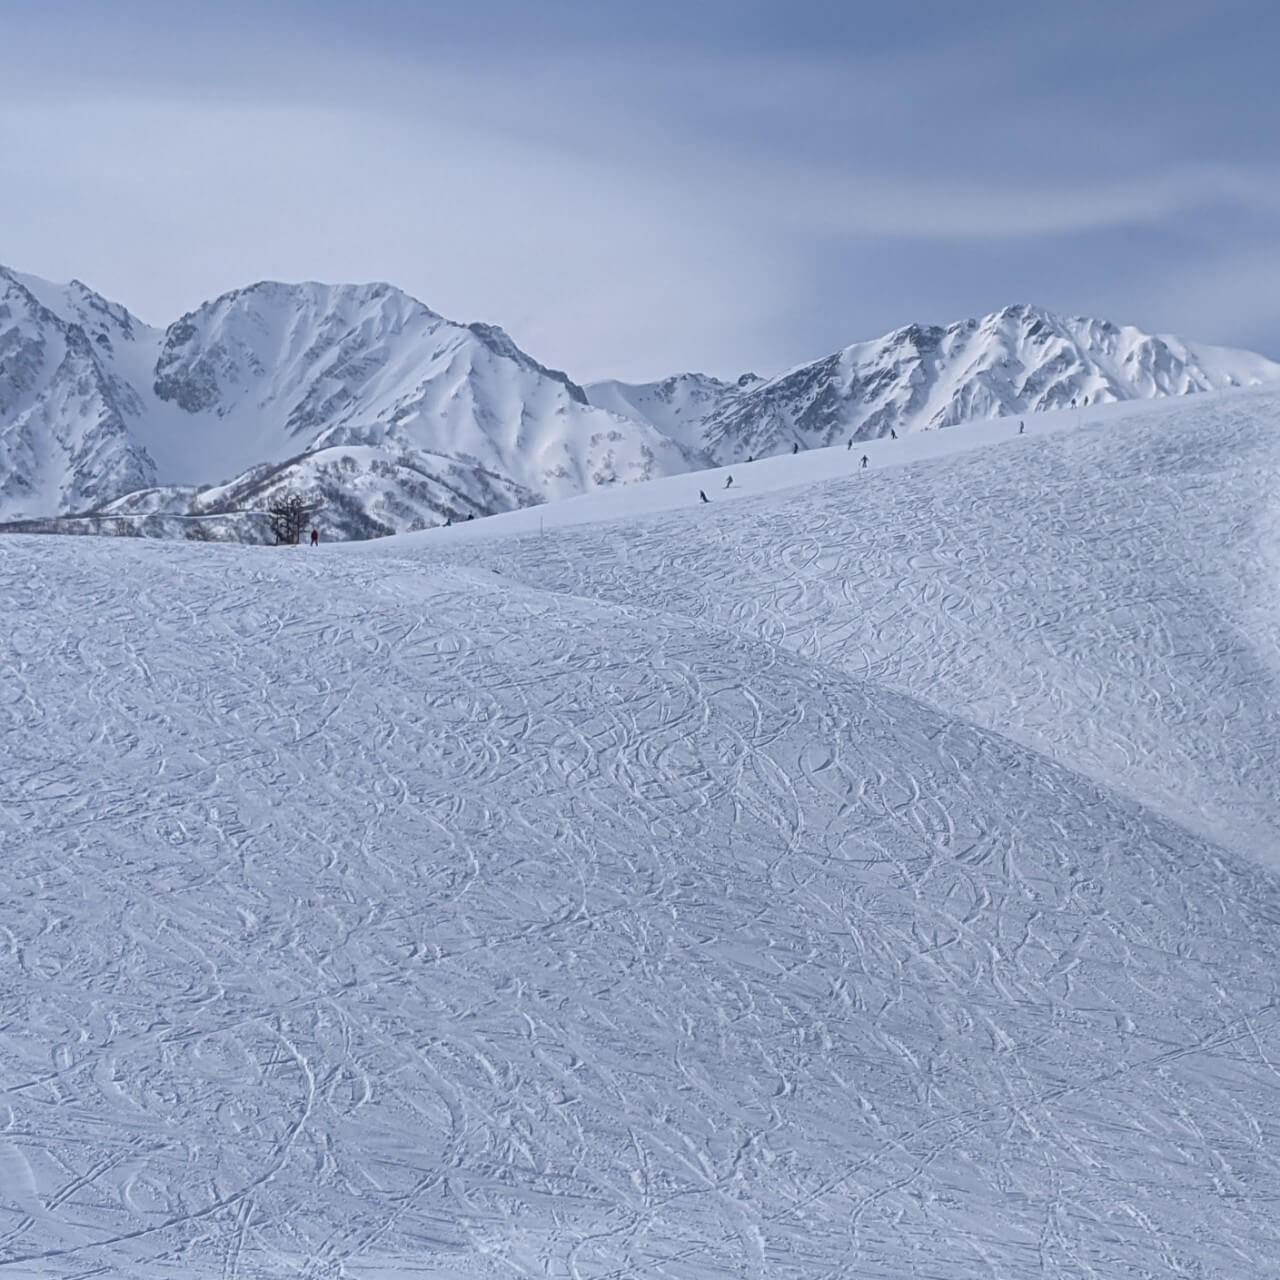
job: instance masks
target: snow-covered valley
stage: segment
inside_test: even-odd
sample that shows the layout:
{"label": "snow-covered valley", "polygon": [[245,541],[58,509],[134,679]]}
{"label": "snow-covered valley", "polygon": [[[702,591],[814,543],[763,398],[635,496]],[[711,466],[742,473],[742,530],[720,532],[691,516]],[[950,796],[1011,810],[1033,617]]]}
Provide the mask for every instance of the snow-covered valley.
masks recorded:
{"label": "snow-covered valley", "polygon": [[826,449],[701,472],[395,539],[303,549],[15,536],[0,540],[0,949],[0,1091],[0,1276],[259,1277],[972,1278],[1274,1275],[1280,1164],[1280,393],[1259,390],[1035,420],[978,424],[859,450]]}

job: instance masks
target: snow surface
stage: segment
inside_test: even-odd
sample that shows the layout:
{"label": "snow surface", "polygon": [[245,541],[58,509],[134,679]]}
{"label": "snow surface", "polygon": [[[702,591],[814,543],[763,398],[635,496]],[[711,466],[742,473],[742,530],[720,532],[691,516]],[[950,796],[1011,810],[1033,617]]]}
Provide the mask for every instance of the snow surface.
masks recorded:
{"label": "snow surface", "polygon": [[17,537],[0,540],[0,948],[0,1091],[0,1276],[259,1277],[967,1277],[1274,1276],[1280,1187],[1280,795],[1280,395],[1207,396],[1017,439],[1006,422],[946,433],[952,447],[1001,426],[1004,442],[928,460],[878,452],[864,473],[844,449],[754,464],[725,492],[710,474],[642,486],[648,513],[578,525],[586,498],[420,535],[314,550]]}

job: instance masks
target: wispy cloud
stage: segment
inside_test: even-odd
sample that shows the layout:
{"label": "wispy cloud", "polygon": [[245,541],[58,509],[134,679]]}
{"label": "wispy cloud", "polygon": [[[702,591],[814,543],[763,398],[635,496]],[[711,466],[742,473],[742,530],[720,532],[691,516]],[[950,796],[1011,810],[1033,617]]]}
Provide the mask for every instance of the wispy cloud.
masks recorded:
{"label": "wispy cloud", "polygon": [[[1280,107],[1247,86],[1255,49],[1212,43],[1241,9],[1192,3],[1008,11],[925,6],[901,27],[861,5],[736,6],[712,0],[683,26],[555,0],[534,21],[518,5],[490,4],[494,36],[472,11],[378,2],[360,13],[333,5],[306,22],[305,6],[273,6],[269,25],[247,7],[221,24],[91,25],[58,32],[34,18],[6,33],[14,64],[0,88],[0,181],[23,198],[6,202],[0,256],[43,274],[78,275],[156,320],[253,278],[391,279],[450,315],[501,322],[538,356],[579,376],[653,376],[692,364],[723,373],[773,368],[911,319],[907,306],[944,319],[1018,296],[1173,328],[1180,279],[1209,281],[1228,236],[1237,261],[1264,261],[1280,227],[1280,154],[1257,140],[1275,136]],[[1260,281],[1241,271],[1194,337],[1239,336],[1280,351]]]}

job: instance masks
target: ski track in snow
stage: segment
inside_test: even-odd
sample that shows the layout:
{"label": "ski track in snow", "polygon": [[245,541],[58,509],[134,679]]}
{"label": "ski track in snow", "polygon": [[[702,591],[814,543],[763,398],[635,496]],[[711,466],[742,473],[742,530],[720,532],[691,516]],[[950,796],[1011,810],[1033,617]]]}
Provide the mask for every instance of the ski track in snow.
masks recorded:
{"label": "ski track in snow", "polygon": [[0,1007],[0,1276],[351,1277],[965,1277],[1271,1276],[1280,1239],[1280,1025],[1277,996],[1275,556],[1260,535],[1277,510],[1248,501],[1276,479],[1275,415],[1225,402],[1194,415],[1016,445],[768,500],[448,550],[289,551],[25,537],[0,542]]}

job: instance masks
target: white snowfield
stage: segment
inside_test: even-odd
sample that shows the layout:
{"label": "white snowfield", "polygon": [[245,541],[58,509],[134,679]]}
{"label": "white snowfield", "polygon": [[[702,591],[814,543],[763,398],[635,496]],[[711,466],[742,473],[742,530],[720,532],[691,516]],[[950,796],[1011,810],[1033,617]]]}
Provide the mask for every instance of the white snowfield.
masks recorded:
{"label": "white snowfield", "polygon": [[[775,1278],[1275,1277],[1280,1247],[1280,747],[1280,395],[1200,397],[1053,433],[1051,418],[947,430],[948,450],[1002,430],[1003,442],[931,460],[879,441],[865,471],[842,449],[733,468],[619,491],[648,514],[574,526],[589,498],[376,544],[286,549],[93,539],[0,539],[0,1277],[334,1277]],[[802,464],[831,478],[790,489]]]}

